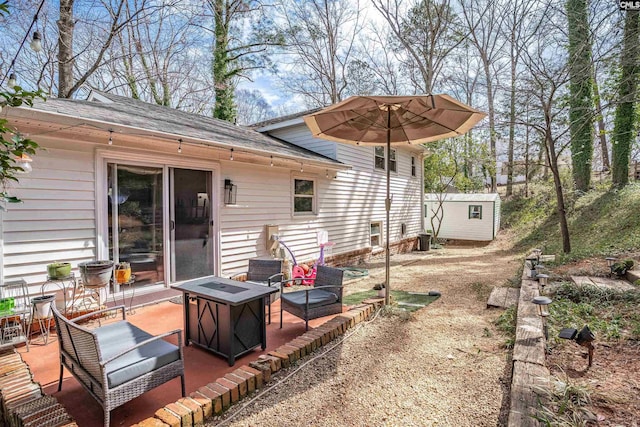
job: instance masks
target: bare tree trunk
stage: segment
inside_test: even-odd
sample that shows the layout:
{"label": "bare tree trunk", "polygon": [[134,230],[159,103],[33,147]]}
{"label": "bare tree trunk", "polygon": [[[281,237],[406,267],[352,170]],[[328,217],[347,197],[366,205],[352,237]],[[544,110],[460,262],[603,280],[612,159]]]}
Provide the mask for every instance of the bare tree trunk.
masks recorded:
{"label": "bare tree trunk", "polygon": [[58,60],[59,64],[58,71],[58,97],[62,98],[67,97],[74,84],[73,69],[74,62],[73,49],[73,35],[74,27],[73,12],[74,0],[60,0],[60,17],[57,23],[59,32],[58,53]]}
{"label": "bare tree trunk", "polygon": [[548,152],[545,150],[541,150],[539,155],[538,162],[539,164],[543,164],[545,166],[543,169],[543,179],[546,181],[549,177],[549,159]]}
{"label": "bare tree trunk", "polygon": [[[526,126],[525,133],[525,174],[524,172],[525,180],[525,197],[529,197],[529,162],[530,156],[529,149],[530,151],[529,139],[530,131],[529,126]],[[526,111],[526,121],[528,124],[529,118],[529,106],[527,102]]]}
{"label": "bare tree trunk", "polygon": [[547,153],[549,160],[549,167],[553,176],[557,202],[557,208],[563,245],[563,253],[570,253],[571,251],[570,237],[569,232],[562,184],[558,167],[557,157],[554,140],[551,136],[551,122],[547,120],[545,143]]}
{"label": "bare tree trunk", "polygon": [[491,176],[491,193],[497,193],[497,163],[495,121],[495,115],[493,87],[491,80],[491,71],[488,63],[485,64],[485,72],[487,80],[487,89],[488,111],[489,120],[490,142],[491,161],[493,166],[493,170]]}
{"label": "bare tree trunk", "polygon": [[607,141],[606,136],[606,130],[602,110],[603,112],[599,91],[599,86],[597,82],[595,68],[594,66],[593,85],[594,96],[596,104],[597,116],[598,133],[600,141],[602,156],[602,161],[603,171],[609,171],[611,166],[609,158]]}
{"label": "bare tree trunk", "polygon": [[513,192],[513,175],[514,169],[513,165],[514,161],[515,127],[516,111],[516,66],[515,55],[512,51],[515,49],[514,42],[512,42],[511,47],[512,52],[511,55],[511,76],[510,99],[509,132],[508,153],[507,176],[506,196],[511,196]]}

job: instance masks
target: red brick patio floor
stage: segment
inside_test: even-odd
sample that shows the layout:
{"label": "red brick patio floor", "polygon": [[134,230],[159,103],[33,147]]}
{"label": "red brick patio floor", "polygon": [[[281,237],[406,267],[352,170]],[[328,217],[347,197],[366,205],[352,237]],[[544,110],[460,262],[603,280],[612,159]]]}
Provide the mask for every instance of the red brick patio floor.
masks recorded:
{"label": "red brick patio floor", "polygon": [[[35,336],[28,352],[24,346],[18,350],[34,375],[34,380],[40,383],[47,394],[55,396],[75,420],[80,427],[103,426],[103,409],[65,369],[61,392],[57,392],[60,363],[57,338],[53,331],[47,345],[38,344],[41,340],[40,336]],[[279,329],[280,319],[280,306],[278,300],[272,306],[272,323],[267,326],[267,350],[257,349],[237,359],[233,367],[228,366],[226,359],[195,346],[184,347],[186,395],[248,363],[305,333],[304,321],[285,312],[283,318],[283,329]],[[174,379],[114,410],[111,414],[111,426],[128,426],[153,416],[158,409],[180,398],[180,379]],[[153,334],[157,334],[178,328],[183,329],[183,305],[166,301],[136,309],[134,314],[127,315],[127,319],[139,327]],[[310,328],[322,324],[333,316],[310,321]]]}

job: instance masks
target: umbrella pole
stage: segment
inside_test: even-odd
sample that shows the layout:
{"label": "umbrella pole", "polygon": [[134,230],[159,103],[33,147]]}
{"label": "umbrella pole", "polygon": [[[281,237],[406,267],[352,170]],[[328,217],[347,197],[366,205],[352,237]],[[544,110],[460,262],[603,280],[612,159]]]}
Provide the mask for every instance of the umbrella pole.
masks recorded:
{"label": "umbrella pole", "polygon": [[390,118],[391,105],[387,105],[387,145],[386,190],[386,198],[385,202],[386,218],[385,227],[386,225],[385,246],[385,305],[390,305],[390,207],[391,203],[390,194],[390,182],[391,150],[390,137],[391,139]]}

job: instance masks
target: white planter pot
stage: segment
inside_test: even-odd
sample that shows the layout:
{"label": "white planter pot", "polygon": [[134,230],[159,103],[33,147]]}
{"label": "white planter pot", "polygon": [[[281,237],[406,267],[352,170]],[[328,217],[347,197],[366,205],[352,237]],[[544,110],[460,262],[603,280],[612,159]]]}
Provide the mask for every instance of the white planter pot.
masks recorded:
{"label": "white planter pot", "polygon": [[41,319],[48,318],[51,314],[51,304],[55,301],[55,296],[51,295],[46,296],[33,298],[32,301],[35,307],[35,314],[34,314],[37,319]]}

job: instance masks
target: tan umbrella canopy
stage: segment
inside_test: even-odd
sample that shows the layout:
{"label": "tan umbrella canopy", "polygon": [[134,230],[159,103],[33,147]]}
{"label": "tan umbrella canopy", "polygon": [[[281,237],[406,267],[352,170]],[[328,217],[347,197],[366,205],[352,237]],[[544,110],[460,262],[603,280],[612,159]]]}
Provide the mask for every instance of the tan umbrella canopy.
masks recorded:
{"label": "tan umbrella canopy", "polygon": [[303,118],[315,137],[351,144],[362,145],[386,146],[386,166],[387,178],[385,206],[386,210],[385,261],[385,304],[389,304],[390,286],[389,218],[390,214],[390,151],[392,145],[427,143],[464,134],[487,115],[446,95],[403,96],[354,96]]}

